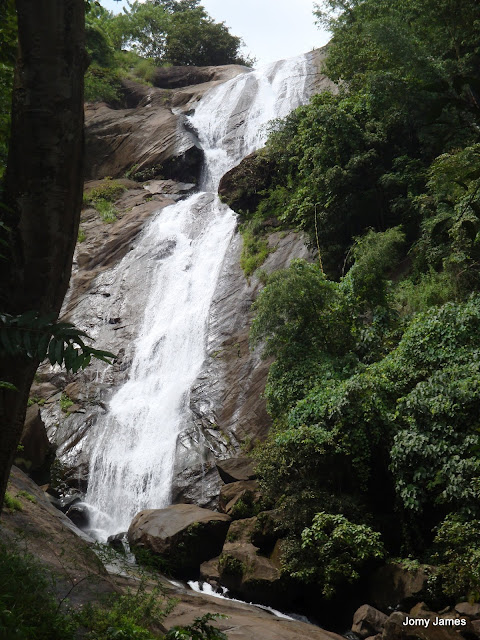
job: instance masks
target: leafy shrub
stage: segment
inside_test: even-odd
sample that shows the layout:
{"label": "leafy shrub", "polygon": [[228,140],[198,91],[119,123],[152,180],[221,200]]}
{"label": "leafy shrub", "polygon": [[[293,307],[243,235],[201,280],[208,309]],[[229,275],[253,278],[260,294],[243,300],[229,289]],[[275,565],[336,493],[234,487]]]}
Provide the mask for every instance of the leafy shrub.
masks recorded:
{"label": "leafy shrub", "polygon": [[245,572],[245,567],[242,561],[228,553],[225,552],[221,554],[218,563],[218,565],[221,572],[227,575],[236,576],[242,576]]}
{"label": "leafy shrub", "polygon": [[474,362],[466,365],[446,367],[432,374],[428,379],[417,384],[411,392],[397,403],[397,422],[406,426],[395,435],[391,455],[391,465],[397,493],[406,509],[421,513],[426,517],[427,512],[432,506],[445,505],[450,509],[472,515],[479,515],[478,501],[480,497],[480,460],[477,455],[480,448],[480,420],[478,416],[478,404],[480,400],[480,366]]}
{"label": "leafy shrub", "polygon": [[105,178],[100,186],[95,187],[87,193],[85,193],[83,198],[84,204],[94,204],[99,200],[103,200],[109,202],[115,202],[127,188],[119,182],[110,178]]}
{"label": "leafy shrub", "polygon": [[411,315],[414,313],[427,311],[431,306],[440,306],[450,301],[455,301],[458,297],[459,293],[455,279],[449,271],[442,271],[438,272],[430,268],[427,272],[421,274],[416,281],[409,278],[399,283],[395,292],[395,304],[403,315]]}
{"label": "leafy shrub", "polygon": [[141,582],[138,589],[134,591],[130,589],[125,593],[120,595],[116,594],[109,596],[102,605],[87,603],[75,617],[78,625],[87,631],[86,637],[92,640],[113,640],[117,638],[134,638],[140,640],[154,640],[158,635],[154,631],[159,631],[164,619],[175,605],[174,601],[166,602],[163,593],[157,588],[147,592],[145,583]]}
{"label": "leafy shrub", "polygon": [[110,69],[100,67],[96,65],[91,65],[88,69],[85,75],[85,84],[84,93],[85,101],[93,103],[98,102],[104,102],[115,105],[121,102],[121,82],[119,77],[116,72]]}
{"label": "leafy shrub", "polygon": [[117,211],[113,203],[116,199],[117,200],[126,189],[126,187],[117,181],[106,177],[101,185],[93,188],[89,192],[84,194],[83,201],[84,205],[91,205],[98,211],[102,220],[106,223],[111,223],[117,221]]}
{"label": "leafy shrub", "polygon": [[226,616],[219,614],[210,614],[208,613],[199,618],[196,618],[192,624],[184,627],[175,627],[168,631],[165,637],[165,640],[228,640],[227,635],[209,623],[212,621]]}
{"label": "leafy shrub", "polygon": [[1,542],[0,547],[0,636],[12,640],[73,640],[75,626],[70,616],[59,609],[58,603],[53,595],[53,577],[30,555],[22,551],[14,545]]}
{"label": "leafy shrub", "polygon": [[365,525],[354,524],[341,515],[335,515],[322,512],[316,514],[311,525],[303,530],[301,537],[301,547],[303,552],[301,556],[289,554],[285,567],[291,577],[298,578],[307,583],[316,582],[321,586],[323,595],[328,598],[333,596],[337,589],[342,583],[356,581],[360,576],[359,570],[370,560],[384,558],[385,551],[378,532]]}
{"label": "leafy shrub", "polygon": [[441,524],[438,528],[434,543],[434,552],[433,560],[438,566],[438,572],[442,587],[445,594],[457,600],[467,599],[471,601],[480,601],[480,520],[476,519],[469,520],[451,513]]}

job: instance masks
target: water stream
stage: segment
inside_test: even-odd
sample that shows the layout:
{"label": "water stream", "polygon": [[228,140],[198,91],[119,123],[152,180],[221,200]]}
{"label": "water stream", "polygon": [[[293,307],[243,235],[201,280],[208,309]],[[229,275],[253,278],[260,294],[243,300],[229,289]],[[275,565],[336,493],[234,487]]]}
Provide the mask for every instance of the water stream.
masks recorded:
{"label": "water stream", "polygon": [[139,239],[135,251],[126,256],[120,265],[119,273],[133,267],[136,256],[149,254],[148,274],[137,273],[137,287],[149,286],[148,300],[133,349],[134,356],[128,380],[112,397],[106,415],[99,419],[90,437],[90,467],[88,492],[85,499],[90,515],[91,533],[101,540],[114,533],[126,530],[135,514],[144,508],[162,508],[169,504],[178,435],[190,422],[189,397],[190,389],[201,369],[205,356],[205,343],[210,307],[221,269],[236,223],[235,215],[217,196],[218,184],[222,176],[245,156],[263,145],[266,137],[265,125],[273,118],[284,116],[306,100],[307,59],[301,57],[277,62],[257,71],[246,73],[212,89],[202,98],[190,120],[204,150],[205,159],[200,191],[189,198],[160,211],[149,224]]}

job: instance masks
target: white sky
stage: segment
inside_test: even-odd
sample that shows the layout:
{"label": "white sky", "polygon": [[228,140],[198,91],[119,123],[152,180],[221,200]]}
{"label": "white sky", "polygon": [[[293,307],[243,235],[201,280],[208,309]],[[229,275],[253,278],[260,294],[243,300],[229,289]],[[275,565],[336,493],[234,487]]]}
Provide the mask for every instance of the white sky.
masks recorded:
{"label": "white sky", "polygon": [[[313,13],[314,0],[202,0],[201,3],[216,22],[225,22],[232,34],[242,38],[246,46],[244,51],[257,59],[257,66],[280,59],[295,56],[326,44],[329,38],[328,34],[315,26]],[[100,0],[102,5],[109,10],[119,12],[125,3],[112,0]]]}

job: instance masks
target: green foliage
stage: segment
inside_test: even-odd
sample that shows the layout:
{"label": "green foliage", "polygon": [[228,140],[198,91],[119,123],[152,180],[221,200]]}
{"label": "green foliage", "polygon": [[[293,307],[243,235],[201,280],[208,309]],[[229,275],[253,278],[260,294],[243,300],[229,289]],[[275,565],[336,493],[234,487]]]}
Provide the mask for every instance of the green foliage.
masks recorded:
{"label": "green foliage", "polygon": [[242,576],[245,572],[245,567],[241,560],[233,556],[227,552],[223,552],[220,556],[218,562],[218,566],[221,572],[226,575],[235,576]]}
{"label": "green foliage", "polygon": [[121,195],[127,188],[117,181],[110,178],[105,178],[102,184],[92,189],[85,193],[83,198],[84,204],[92,204],[94,207],[99,200],[104,200],[108,202],[112,202],[119,198]]}
{"label": "green foliage", "polygon": [[416,246],[417,262],[420,268],[428,265],[438,271],[442,270],[451,281],[457,296],[479,286],[480,280],[480,144],[476,144],[443,154],[436,158],[429,169],[427,186],[428,190],[418,201],[423,215],[421,234]]}
{"label": "green foliage", "polygon": [[455,279],[450,272],[445,271],[437,272],[432,267],[426,272],[421,274],[415,279],[407,278],[399,283],[394,293],[395,299],[395,305],[403,315],[411,315],[417,312],[423,312],[434,306],[440,306],[447,302],[457,300],[459,297],[458,289]]}
{"label": "green foliage", "polygon": [[255,502],[255,497],[253,493],[249,491],[246,491],[243,496],[233,506],[230,512],[232,519],[242,519],[249,518],[254,516],[258,513],[259,509],[258,505]]}
{"label": "green foliage", "polygon": [[74,404],[72,400],[64,393],[62,393],[60,399],[60,407],[63,413],[68,413],[70,408]]}
{"label": "green foliage", "polygon": [[265,261],[268,256],[272,251],[265,239],[255,235],[250,228],[244,227],[242,230],[243,246],[240,260],[240,264],[247,278],[251,276]]}
{"label": "green foliage", "polygon": [[22,497],[34,504],[38,502],[37,501],[35,497],[31,494],[28,492],[24,490],[22,490],[17,493],[17,497]]}
{"label": "green foliage", "polygon": [[85,83],[84,96],[86,102],[106,102],[110,104],[118,104],[121,100],[121,81],[118,73],[114,70],[107,68],[103,68],[93,63],[88,69],[85,75]]}
{"label": "green foliage", "polygon": [[[391,554],[410,553],[426,559],[438,526],[437,543],[448,541],[451,559],[438,556],[446,595],[478,593],[477,576],[458,576],[464,587],[454,586],[456,564],[479,562],[474,547],[458,538],[458,553],[455,557],[454,534],[460,536],[461,522],[478,528],[480,427],[478,416],[480,325],[480,232],[479,59],[480,25],[477,2],[468,0],[460,5],[452,0],[406,0],[398,3],[379,0],[325,0],[316,15],[333,33],[324,69],[339,86],[336,95],[322,93],[282,120],[274,121],[261,160],[264,171],[254,179],[250,175],[251,163],[246,163],[233,199],[258,230],[270,216],[286,227],[306,230],[314,247],[318,242],[325,273],[315,266],[299,262],[269,277],[253,308],[252,343],[274,358],[264,395],[275,425],[265,443],[255,449],[264,500],[279,511],[285,535],[285,564],[298,580],[318,580],[330,595],[335,584],[321,572],[330,566],[339,579],[348,580],[358,569],[342,562],[341,548],[324,557],[321,539],[331,518],[343,519],[344,531],[375,524]],[[315,531],[311,525],[319,512],[324,514]]]}
{"label": "green foliage", "polygon": [[59,609],[58,603],[53,595],[53,577],[30,555],[22,551],[14,545],[0,542],[0,636],[12,640],[73,640],[75,627],[70,616]]}
{"label": "green foliage", "polygon": [[86,235],[85,230],[80,227],[82,226],[79,226],[78,234],[77,238],[77,242],[79,243],[83,243],[86,239]]}
{"label": "green foliage", "polygon": [[133,47],[136,52],[143,57],[151,59],[158,65],[166,63],[181,65],[214,65],[246,62],[240,56],[241,39],[232,35],[223,23],[215,23],[197,2],[181,2],[175,6],[155,0],[148,0],[144,3],[136,1],[128,3],[128,8],[124,13],[114,17],[112,28],[116,35],[117,46],[122,48]]}
{"label": "green foliage", "polygon": [[102,220],[106,223],[114,223],[117,219],[117,211],[113,203],[116,199],[117,200],[126,189],[126,187],[117,181],[109,178],[105,178],[102,184],[92,189],[88,193],[84,193],[83,202],[85,206],[93,206],[99,213]]}
{"label": "green foliage", "polygon": [[399,400],[397,406],[397,420],[406,426],[396,434],[391,452],[392,468],[395,480],[397,494],[401,499],[405,508],[424,514],[434,505],[447,505],[450,509],[472,515],[480,515],[477,505],[480,494],[480,460],[478,456],[480,449],[480,423],[476,415],[480,394],[479,364],[471,364],[448,366],[430,376],[427,380],[418,384],[406,397]]}
{"label": "green foliage", "polygon": [[193,10],[177,12],[172,15],[170,19],[165,44],[164,58],[168,62],[175,65],[195,65],[200,66],[230,64],[251,64],[251,62],[240,57],[239,52],[242,42],[240,38],[232,35],[224,23],[215,23],[206,13],[201,6]]}
{"label": "green foliage", "polygon": [[480,520],[476,519],[468,520],[457,515],[450,514],[441,524],[438,528],[434,543],[434,553],[433,560],[438,566],[438,574],[445,594],[458,600],[467,599],[471,601],[480,601]]}
{"label": "green foliage", "polygon": [[107,224],[114,223],[117,219],[117,211],[113,204],[106,200],[99,198],[95,203],[95,207],[99,214],[102,220]]}
{"label": "green foliage", "polygon": [[6,492],[4,498],[4,503],[6,508],[13,512],[16,511],[22,511],[23,509],[21,502],[15,498],[8,492]]}
{"label": "green foliage", "polygon": [[354,262],[345,279],[348,283],[357,302],[370,309],[380,306],[386,307],[387,303],[387,283],[385,276],[399,260],[400,250],[405,241],[405,236],[399,227],[393,227],[380,234],[370,230],[363,236],[356,239],[352,247],[351,252]]}
{"label": "green foliage", "polygon": [[18,316],[14,316],[4,313],[0,315],[0,355],[14,357],[25,357],[40,362],[46,359],[52,364],[64,365],[68,371],[76,372],[81,368],[88,366],[92,357],[111,364],[111,360],[115,357],[113,353],[95,349],[85,343],[84,338],[88,338],[86,333],[76,328],[73,324],[64,322],[56,322],[54,313],[42,315],[35,311],[30,311]]}
{"label": "green foliage", "polygon": [[308,583],[314,582],[319,584],[325,597],[332,597],[338,588],[346,582],[353,582],[360,577],[359,571],[366,562],[373,559],[380,559],[384,556],[385,552],[379,533],[364,525],[357,525],[340,515],[336,515],[320,512],[315,515],[311,525],[303,530],[301,537],[303,554],[299,556],[290,555],[285,566],[288,573],[293,577]]}
{"label": "green foliage", "polygon": [[173,627],[165,636],[165,640],[228,640],[227,635],[212,625],[211,626],[210,622],[220,618],[224,618],[225,616],[218,614],[213,614],[207,613],[200,617],[195,619],[193,623],[184,627]]}
{"label": "green foliage", "polygon": [[[300,260],[294,260],[288,269],[275,272],[270,276],[267,287],[262,290],[253,306],[255,313],[251,333],[252,345],[264,343],[264,356],[302,356],[310,351],[320,350],[335,354],[343,354],[349,347],[350,324],[341,305],[342,300],[338,285],[326,279],[319,267]],[[337,339],[329,340],[336,335]]]}
{"label": "green foliage", "polygon": [[164,636],[162,623],[177,603],[173,600],[168,600],[160,587],[148,586],[144,576],[136,589],[128,589],[122,594],[110,594],[100,603],[87,602],[82,608],[75,610],[68,607],[68,602],[58,602],[54,594],[56,578],[35,559],[15,543],[0,542],[0,636],[9,640],[71,640],[80,637],[90,640],[152,640],[156,638],[196,640],[226,640],[226,635],[209,623],[220,616],[213,614],[206,614],[185,627],[175,627]]}
{"label": "green foliage", "polygon": [[147,592],[145,582],[141,582],[136,590],[127,589],[126,593],[120,595],[116,594],[109,596],[102,605],[87,603],[76,617],[77,624],[86,630],[86,637],[90,640],[112,640],[117,639],[153,640],[158,637],[154,630],[161,628],[161,624],[168,613],[173,609],[174,603],[165,601],[163,592],[156,588]]}

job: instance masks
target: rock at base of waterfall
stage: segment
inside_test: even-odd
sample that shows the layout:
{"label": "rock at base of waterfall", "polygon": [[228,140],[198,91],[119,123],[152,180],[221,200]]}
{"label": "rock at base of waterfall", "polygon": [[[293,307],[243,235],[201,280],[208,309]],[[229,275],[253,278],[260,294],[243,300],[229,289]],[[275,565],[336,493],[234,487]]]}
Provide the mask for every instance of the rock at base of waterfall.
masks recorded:
{"label": "rock at base of waterfall", "polygon": [[197,575],[201,563],[218,555],[223,546],[231,520],[229,516],[188,504],[178,504],[163,509],[145,510],[136,515],[128,529],[128,540],[139,563],[145,559],[145,551],[157,557],[160,565],[164,565],[173,575],[184,577]]}
{"label": "rock at base of waterfall", "polygon": [[395,562],[388,562],[373,573],[370,579],[369,599],[372,605],[381,610],[385,611],[392,607],[400,606],[402,609],[407,610],[421,599],[426,588],[429,571],[428,566],[422,566],[415,570],[410,570]]}
{"label": "rock at base of waterfall", "polygon": [[387,620],[388,616],[373,607],[366,604],[360,607],[355,613],[353,618],[352,631],[362,638],[367,638],[375,635],[381,632]]}
{"label": "rock at base of waterfall", "polygon": [[260,499],[260,494],[257,481],[253,480],[247,481],[240,481],[225,485],[221,487],[219,498],[219,510],[235,519],[247,518],[255,515],[258,510],[256,506]]}
{"label": "rock at base of waterfall", "polygon": [[[439,625],[435,625],[431,623],[427,627],[422,624],[414,625],[406,625],[407,617],[412,621],[412,616],[400,611],[396,611],[389,616],[384,625],[382,636],[383,640],[457,640],[462,637],[472,637],[473,628],[471,628],[467,631],[468,627],[463,627],[466,630],[462,632],[456,631],[462,627],[454,627]],[[423,622],[428,619],[435,621],[436,617],[441,618],[442,616],[424,609],[418,619]]]}
{"label": "rock at base of waterfall", "polygon": [[248,601],[252,601],[276,607],[287,606],[292,597],[288,592],[287,578],[281,575],[281,543],[277,541],[274,545],[262,548],[258,547],[252,543],[255,533],[261,526],[261,518],[253,517],[232,522],[221,554],[216,558],[202,564],[200,570],[201,578],[215,587],[221,586],[225,587],[235,596]]}
{"label": "rock at base of waterfall", "polygon": [[[286,579],[281,574],[281,567],[279,559],[279,550],[275,549],[270,557],[260,554],[259,550],[243,536],[233,542],[226,542],[220,555],[217,559],[201,564],[200,574],[202,578],[214,586],[221,585],[228,588],[231,594],[239,598],[272,606],[281,606],[286,604],[290,598]],[[239,522],[247,522],[253,519]]]}
{"label": "rock at base of waterfall", "polygon": [[233,483],[239,481],[246,480],[252,480],[256,478],[256,475],[253,464],[251,459],[246,457],[235,457],[216,461],[216,467],[221,478],[225,484]]}

